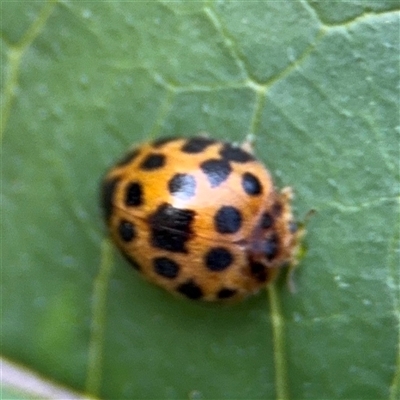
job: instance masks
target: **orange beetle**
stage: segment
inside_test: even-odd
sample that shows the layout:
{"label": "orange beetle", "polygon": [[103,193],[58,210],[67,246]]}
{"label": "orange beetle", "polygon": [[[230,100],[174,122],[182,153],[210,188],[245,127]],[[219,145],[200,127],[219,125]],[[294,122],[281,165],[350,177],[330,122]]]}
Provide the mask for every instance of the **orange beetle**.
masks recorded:
{"label": "orange beetle", "polygon": [[274,279],[283,264],[295,264],[299,238],[299,231],[291,213],[291,188],[286,188],[280,192],[276,191],[269,172],[254,156],[248,143],[241,147],[201,136],[189,138],[163,138],[137,147],[128,152],[103,178],[101,189],[102,205],[106,222],[113,240],[126,258],[150,281],[168,290],[194,300],[223,301],[242,298],[256,292]]}

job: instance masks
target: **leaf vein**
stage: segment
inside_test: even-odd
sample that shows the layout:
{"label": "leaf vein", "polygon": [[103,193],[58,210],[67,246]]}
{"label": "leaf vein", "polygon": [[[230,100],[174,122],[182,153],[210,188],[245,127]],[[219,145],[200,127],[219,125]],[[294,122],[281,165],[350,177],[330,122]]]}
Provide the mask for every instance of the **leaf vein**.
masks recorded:
{"label": "leaf vein", "polygon": [[2,102],[1,113],[0,141],[2,141],[11,111],[12,105],[18,85],[19,69],[22,58],[29,47],[38,36],[42,30],[51,14],[57,2],[56,0],[49,0],[45,6],[41,10],[36,20],[30,26],[22,37],[20,41],[9,49],[8,60],[8,76],[5,81],[4,88],[4,96]]}
{"label": "leaf vein", "polygon": [[113,268],[112,255],[112,248],[108,239],[104,239],[101,248],[101,258],[99,271],[97,276],[94,281],[92,301],[92,308],[91,331],[88,354],[88,361],[86,381],[85,386],[85,390],[92,395],[98,395],[101,388],[102,378],[102,365],[103,357],[104,335],[106,319],[106,307],[108,287]]}
{"label": "leaf vein", "polygon": [[238,46],[235,41],[223,26],[223,25],[216,12],[212,9],[210,4],[210,6],[204,8],[204,12],[223,39],[226,47],[229,51],[231,55],[234,59],[240,71],[248,78],[252,77],[251,76],[250,70],[247,65],[247,62],[243,56],[238,49]]}

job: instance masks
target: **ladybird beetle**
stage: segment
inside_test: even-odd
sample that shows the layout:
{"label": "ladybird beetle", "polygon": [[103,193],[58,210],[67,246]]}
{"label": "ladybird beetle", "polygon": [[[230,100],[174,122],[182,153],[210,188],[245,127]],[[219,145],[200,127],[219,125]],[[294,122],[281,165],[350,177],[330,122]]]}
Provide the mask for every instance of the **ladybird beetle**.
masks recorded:
{"label": "ladybird beetle", "polygon": [[163,138],[132,149],[109,170],[103,179],[101,187],[101,199],[105,220],[113,240],[127,260],[150,281],[168,290],[194,300],[217,301],[242,298],[259,290],[275,278],[281,266],[295,263],[299,236],[299,231],[292,215],[290,202],[292,195],[291,188],[286,188],[279,192],[275,189],[269,171],[253,156],[249,143],[240,147],[229,143],[201,136],[187,138]]}

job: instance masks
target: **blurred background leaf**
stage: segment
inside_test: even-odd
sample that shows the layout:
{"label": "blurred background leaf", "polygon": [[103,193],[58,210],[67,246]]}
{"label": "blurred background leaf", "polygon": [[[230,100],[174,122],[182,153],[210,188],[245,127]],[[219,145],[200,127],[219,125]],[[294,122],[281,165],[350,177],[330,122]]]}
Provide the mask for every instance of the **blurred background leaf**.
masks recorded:
{"label": "blurred background leaf", "polygon": [[[310,2],[195,1],[118,2],[2,2],[1,90],[2,100],[2,353],[6,358],[74,391],[105,398],[185,399],[331,398],[398,398],[400,394],[399,195],[399,3],[394,1]],[[203,305],[178,299],[142,281],[108,244],[98,204],[98,183],[105,169],[133,143],[165,135],[189,135],[205,130],[217,138],[242,141],[249,132],[255,135],[257,154],[271,168],[278,186],[292,185],[296,193],[295,207],[300,220],[311,207],[318,211],[308,224],[307,254],[296,274],[297,294],[291,295],[282,284],[233,307]],[[287,369],[277,368],[276,360]]]}

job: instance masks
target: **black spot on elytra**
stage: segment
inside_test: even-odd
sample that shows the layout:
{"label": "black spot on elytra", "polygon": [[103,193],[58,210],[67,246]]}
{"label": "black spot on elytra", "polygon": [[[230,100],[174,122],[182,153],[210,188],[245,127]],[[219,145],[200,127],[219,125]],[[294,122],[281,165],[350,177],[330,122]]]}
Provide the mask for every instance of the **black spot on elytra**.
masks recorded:
{"label": "black spot on elytra", "polygon": [[127,206],[131,206],[136,207],[142,205],[143,201],[143,193],[142,186],[140,183],[136,182],[132,182],[126,187],[125,198],[125,205]]}
{"label": "black spot on elytra", "polygon": [[176,290],[190,299],[197,300],[195,299],[200,299],[203,295],[203,293],[201,289],[193,280],[190,280],[178,286]]}
{"label": "black spot on elytra", "polygon": [[166,159],[165,155],[156,153],[151,153],[143,160],[139,166],[140,169],[145,170],[153,170],[161,168],[165,165]]}
{"label": "black spot on elytra", "polygon": [[217,212],[214,217],[214,222],[215,228],[219,233],[226,234],[236,233],[240,229],[242,222],[242,216],[239,210],[232,206],[222,206]]}
{"label": "black spot on elytra", "polygon": [[103,209],[105,219],[108,221],[112,214],[113,208],[113,202],[116,189],[120,181],[120,178],[115,178],[111,179],[106,179],[102,181],[101,188],[101,205]]}
{"label": "black spot on elytra", "polygon": [[268,278],[267,269],[262,263],[256,262],[251,262],[250,265],[251,274],[253,275],[255,279],[256,279],[260,282],[266,282],[267,278]]}
{"label": "black spot on elytra", "polygon": [[233,297],[237,292],[235,289],[223,288],[218,291],[217,296],[218,299],[227,299]]}
{"label": "black spot on elytra", "polygon": [[178,209],[167,203],[162,203],[157,209],[149,218],[149,222],[151,230],[151,244],[158,248],[173,252],[187,253],[187,250],[185,246],[192,233],[191,225],[195,215],[195,211],[184,209]]}
{"label": "black spot on elytra", "polygon": [[232,161],[240,163],[244,163],[247,162],[254,160],[254,156],[239,147],[234,146],[229,143],[225,143],[219,153],[225,161]]}
{"label": "black spot on elytra", "polygon": [[165,137],[162,137],[153,141],[152,144],[153,147],[155,148],[159,148],[163,146],[164,145],[176,140],[178,138],[175,136],[169,136]]}
{"label": "black spot on elytra", "polygon": [[283,208],[282,204],[278,202],[276,202],[272,207],[272,213],[275,217],[279,217],[282,214]]}
{"label": "black spot on elytra", "polygon": [[272,227],[274,222],[274,220],[270,213],[265,212],[262,216],[261,219],[261,224],[260,224],[262,229],[268,229]]}
{"label": "black spot on elytra", "polygon": [[259,179],[253,174],[249,172],[247,172],[243,174],[242,179],[242,186],[244,190],[248,195],[252,196],[256,196],[262,193],[262,186]]}
{"label": "black spot on elytra", "polygon": [[140,153],[139,149],[133,149],[127,153],[118,161],[117,166],[121,167],[122,166],[126,165],[132,162],[137,158]]}
{"label": "black spot on elytra", "polygon": [[125,242],[129,242],[133,240],[135,238],[136,234],[136,230],[134,224],[129,221],[125,220],[121,220],[119,223],[118,228],[119,235],[121,239]]}
{"label": "black spot on elytra", "polygon": [[273,260],[276,256],[278,252],[279,248],[279,240],[277,235],[273,233],[273,235],[265,240],[263,244],[263,252],[265,256],[269,261]]}
{"label": "black spot on elytra", "polygon": [[173,279],[176,278],[179,272],[179,266],[176,262],[169,258],[165,257],[158,257],[153,260],[153,264],[155,272],[159,275],[165,277],[169,279]]}
{"label": "black spot on elytra", "polygon": [[200,164],[201,169],[206,176],[212,188],[214,188],[218,186],[224,182],[228,177],[232,171],[230,164],[225,160],[214,159],[210,159]]}
{"label": "black spot on elytra", "polygon": [[189,139],[188,139],[185,144],[181,147],[182,152],[193,154],[200,153],[204,151],[207,147],[215,143],[215,140],[203,137],[197,137]]}
{"label": "black spot on elytra", "polygon": [[212,271],[221,271],[226,269],[232,264],[233,260],[233,256],[230,251],[222,247],[214,247],[216,248],[211,248],[208,252],[205,257],[205,263],[207,268]]}
{"label": "black spot on elytra", "polygon": [[170,193],[174,196],[182,200],[186,200],[189,199],[195,195],[196,187],[196,180],[192,175],[188,174],[178,173],[173,176],[168,183],[168,188]]}

